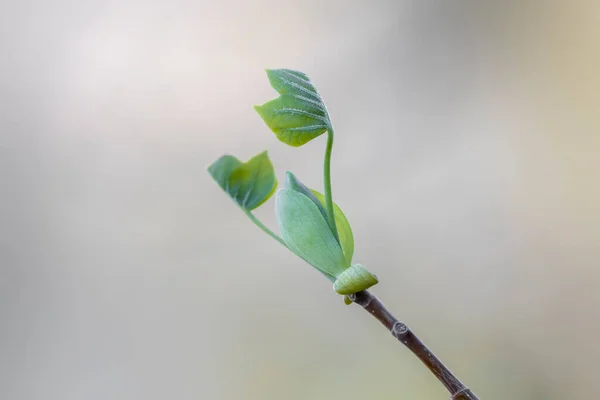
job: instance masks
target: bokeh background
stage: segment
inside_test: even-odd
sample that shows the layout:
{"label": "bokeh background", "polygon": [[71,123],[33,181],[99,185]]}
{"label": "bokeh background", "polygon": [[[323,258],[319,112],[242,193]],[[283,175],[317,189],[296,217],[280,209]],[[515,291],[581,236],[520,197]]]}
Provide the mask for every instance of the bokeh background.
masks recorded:
{"label": "bokeh background", "polygon": [[[333,194],[354,226],[357,260],[376,272],[382,281],[373,291],[437,353],[482,399],[592,399],[600,396],[600,262],[600,3],[593,1],[268,1],[61,1],[2,1],[0,12],[0,398],[8,400],[203,399],[445,399],[449,397],[433,376],[371,317],[355,306],[346,307],[321,276],[253,226],[208,176],[205,167],[225,152],[246,159],[267,148],[281,181],[285,170],[293,170],[307,185],[320,188],[324,136],[297,150],[279,143],[251,108],[274,97],[263,68],[289,67],[309,73],[327,103],[337,131],[333,157]],[[267,224],[275,226],[272,200],[257,211]]]}

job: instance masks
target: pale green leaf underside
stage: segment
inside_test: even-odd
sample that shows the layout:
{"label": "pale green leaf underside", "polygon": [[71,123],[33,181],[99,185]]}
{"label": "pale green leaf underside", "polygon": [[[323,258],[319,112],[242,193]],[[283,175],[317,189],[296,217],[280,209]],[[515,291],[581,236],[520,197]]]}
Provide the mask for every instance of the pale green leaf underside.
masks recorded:
{"label": "pale green leaf underside", "polygon": [[243,163],[233,156],[229,155],[224,155],[212,164],[208,169],[209,172],[213,178],[219,185],[239,206],[247,210],[252,210],[258,207],[271,197],[277,186],[277,181],[274,173],[274,169],[266,151],[252,158],[245,163]]}
{"label": "pale green leaf underside", "polygon": [[289,248],[320,271],[332,277],[336,277],[340,274],[349,266],[340,246],[333,235],[328,225],[315,203],[306,196],[292,189],[285,188],[278,191],[276,195],[276,211],[277,219],[282,236]]}
{"label": "pale green leaf underside", "polygon": [[312,83],[304,73],[286,69],[277,69],[275,70],[267,70],[267,75],[272,86],[281,96],[260,106],[255,106],[256,110],[267,125],[276,135],[279,140],[291,146],[298,147],[317,137],[326,131],[330,125],[327,111],[321,97]]}
{"label": "pale green leaf underside", "polygon": [[319,200],[315,195],[313,191],[303,184],[294,174],[289,171],[286,171],[286,176],[285,187],[299,192],[303,194],[316,204],[323,217],[327,222],[328,216],[323,200]]}
{"label": "pale green leaf underside", "polygon": [[[349,266],[352,261],[354,250],[354,242],[353,233],[349,222],[340,207],[334,202],[334,212],[337,230],[338,230],[339,241]],[[315,190],[311,189],[312,192],[322,205],[325,208],[325,196]]]}

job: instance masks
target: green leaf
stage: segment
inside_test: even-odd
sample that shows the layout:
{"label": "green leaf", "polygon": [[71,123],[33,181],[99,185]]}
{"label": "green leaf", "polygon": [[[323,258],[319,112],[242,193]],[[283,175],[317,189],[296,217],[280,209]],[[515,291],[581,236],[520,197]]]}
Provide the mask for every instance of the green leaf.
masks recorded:
{"label": "green leaf", "polygon": [[298,147],[317,137],[329,129],[331,125],[328,113],[323,100],[313,84],[306,75],[300,72],[287,69],[266,70],[271,85],[281,96],[262,105],[254,107],[266,124],[276,135],[279,140],[291,146]]}
{"label": "green leaf", "polygon": [[276,197],[276,216],[283,239],[292,251],[330,278],[336,278],[349,266],[341,248],[315,203],[306,196],[292,189],[285,188],[278,190]]}
{"label": "green leaf", "polygon": [[243,163],[233,156],[229,155],[224,155],[212,164],[208,169],[209,173],[222,189],[242,208],[248,210],[252,210],[258,207],[271,197],[277,186],[277,180],[274,173],[274,169],[266,151],[252,158],[245,163]]}
{"label": "green leaf", "polygon": [[295,190],[303,194],[316,204],[324,219],[328,222],[327,212],[323,203],[319,200],[317,198],[314,193],[297,178],[294,174],[289,171],[286,171],[286,178],[285,187],[291,189]]}
{"label": "green leaf", "polygon": [[[334,212],[337,229],[338,230],[339,242],[342,248],[348,264],[351,264],[354,251],[354,240],[352,230],[349,222],[339,206],[334,202]],[[325,199],[323,194],[311,189],[312,192],[322,205],[325,208]]]}

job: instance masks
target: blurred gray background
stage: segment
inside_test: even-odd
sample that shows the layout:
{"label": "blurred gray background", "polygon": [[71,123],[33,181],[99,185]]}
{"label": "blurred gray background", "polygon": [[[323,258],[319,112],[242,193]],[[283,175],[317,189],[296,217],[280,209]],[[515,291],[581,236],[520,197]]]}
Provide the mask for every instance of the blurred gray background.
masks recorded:
{"label": "blurred gray background", "polygon": [[[332,164],[334,197],[353,224],[357,248],[355,258],[377,274],[381,282],[373,291],[483,399],[588,399],[600,397],[600,345],[600,186],[600,3],[593,1],[246,1],[3,1],[0,7],[0,398],[5,400],[206,399],[448,399],[448,395],[429,372],[366,313],[355,306],[345,307],[325,279],[252,225],[208,176],[205,167],[225,152],[244,160],[267,148],[281,180],[289,168],[310,186],[320,188],[324,136],[297,150],[279,143],[250,106],[275,98],[263,68],[294,68],[308,73],[327,102],[337,132]],[[275,227],[272,200],[257,211],[266,223]]]}

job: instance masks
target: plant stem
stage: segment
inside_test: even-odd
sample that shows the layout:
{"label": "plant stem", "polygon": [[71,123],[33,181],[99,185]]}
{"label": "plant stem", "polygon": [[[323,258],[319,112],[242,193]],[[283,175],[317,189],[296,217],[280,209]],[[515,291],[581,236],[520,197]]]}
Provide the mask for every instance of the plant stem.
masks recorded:
{"label": "plant stem", "polygon": [[339,242],[339,238],[335,220],[331,184],[331,158],[334,136],[333,128],[329,125],[327,133],[327,142],[324,163],[324,193],[326,204],[326,208],[328,215],[328,223],[337,241]]}
{"label": "plant stem", "polygon": [[454,375],[425,345],[405,324],[397,320],[385,307],[378,298],[367,291],[363,291],[349,295],[350,300],[360,305],[378,320],[390,331],[392,335],[412,351],[429,369],[447,389],[450,392],[452,400],[479,400],[479,398]]}
{"label": "plant stem", "polygon": [[255,225],[257,225],[261,230],[269,235],[276,240],[281,244],[287,248],[289,249],[289,248],[282,238],[276,234],[253,215],[251,211],[244,209],[242,209],[245,213]]}

